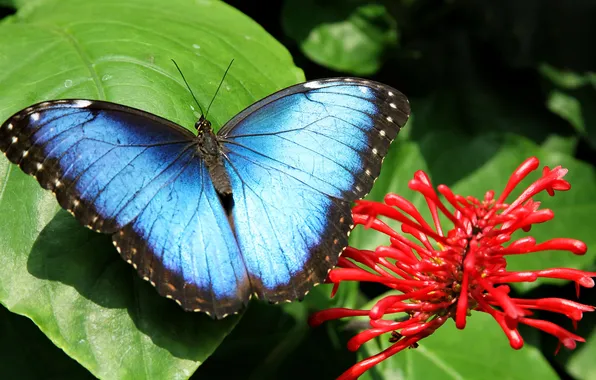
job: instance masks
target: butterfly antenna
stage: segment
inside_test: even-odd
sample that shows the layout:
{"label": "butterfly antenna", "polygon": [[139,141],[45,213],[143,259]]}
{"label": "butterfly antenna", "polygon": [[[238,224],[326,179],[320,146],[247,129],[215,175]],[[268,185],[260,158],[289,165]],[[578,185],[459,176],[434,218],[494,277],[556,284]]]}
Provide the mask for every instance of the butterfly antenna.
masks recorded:
{"label": "butterfly antenna", "polygon": [[234,59],[232,59],[229,64],[226,70],[225,71],[223,76],[212,99],[208,106],[207,111],[205,117],[206,118],[211,106],[221,87],[224,81],[226,76],[232,65],[234,61]]}
{"label": "butterfly antenna", "polygon": [[180,74],[189,91],[191,94],[197,105],[198,106],[202,116],[205,115],[206,118],[206,116],[201,107],[192,90],[184,76],[181,70],[178,65],[173,58],[172,61],[176,67]]}

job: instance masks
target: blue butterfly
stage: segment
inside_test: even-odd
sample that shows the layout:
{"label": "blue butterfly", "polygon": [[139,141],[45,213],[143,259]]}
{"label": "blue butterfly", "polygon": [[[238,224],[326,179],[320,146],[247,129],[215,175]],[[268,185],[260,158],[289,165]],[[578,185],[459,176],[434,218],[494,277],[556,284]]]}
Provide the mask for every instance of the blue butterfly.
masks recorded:
{"label": "blue butterfly", "polygon": [[38,103],[15,114],[0,126],[0,150],[26,173],[34,175],[42,187],[54,192],[60,205],[84,225],[99,232],[110,234],[119,254],[163,295],[174,300],[186,310],[203,311],[218,319],[242,309],[253,295],[271,302],[301,299],[314,285],[323,281],[345,247],[352,227],[351,203],[369,192],[380,171],[382,159],[411,112],[405,96],[389,86],[357,78],[334,78],[307,82],[284,89],[257,102],[238,114],[214,134],[208,121],[203,117],[196,123],[197,135],[174,123],[147,112],[110,102],[91,100],[55,100]]}

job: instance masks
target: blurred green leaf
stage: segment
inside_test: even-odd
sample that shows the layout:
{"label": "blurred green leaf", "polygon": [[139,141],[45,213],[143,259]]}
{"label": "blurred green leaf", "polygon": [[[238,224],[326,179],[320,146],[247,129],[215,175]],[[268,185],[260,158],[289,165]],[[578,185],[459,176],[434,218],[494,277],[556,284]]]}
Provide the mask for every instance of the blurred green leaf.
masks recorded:
{"label": "blurred green leaf", "polygon": [[562,92],[554,90],[549,95],[547,102],[547,107],[553,112],[569,122],[579,133],[583,134],[586,132],[581,110],[581,104],[577,99]]}
{"label": "blurred green leaf", "polygon": [[540,65],[540,71],[544,77],[548,79],[551,83],[546,104],[551,111],[566,120],[576,130],[578,134],[585,138],[592,147],[596,149],[596,110],[594,106],[596,103],[596,73],[592,72],[587,72],[583,74],[576,73],[568,70],[561,70],[546,64]]}
{"label": "blurred green leaf", "polygon": [[557,153],[567,156],[573,156],[576,151],[578,143],[578,138],[574,136],[563,136],[555,134],[551,134],[545,139],[540,146],[542,150],[552,153],[552,154]]}
{"label": "blurred green leaf", "polygon": [[375,73],[380,67],[383,61],[383,57],[387,49],[396,45],[398,41],[398,34],[396,22],[382,4],[372,4],[362,1],[338,1],[322,2],[314,0],[287,0],[284,4],[282,20],[285,31],[292,38],[297,41],[303,53],[311,59],[321,65],[339,71],[359,75],[369,75]]}
{"label": "blurred green leaf", "polygon": [[[0,119],[4,120],[13,113],[37,101],[60,98],[80,98],[103,99],[147,110],[191,128],[196,118],[192,99],[171,61],[175,59],[182,69],[201,104],[208,104],[230,60],[236,61],[209,113],[217,127],[250,103],[274,91],[303,79],[301,71],[294,66],[287,51],[250,19],[221,2],[206,0],[192,3],[182,0],[170,1],[166,8],[162,2],[137,0],[89,2],[84,0],[49,0],[37,2],[0,22]],[[185,313],[174,303],[159,296],[149,284],[139,279],[134,270],[119,258],[107,237],[86,230],[64,212],[57,213],[58,207],[52,195],[41,190],[36,182],[3,159],[0,163],[0,285],[0,300],[10,311],[30,317],[51,340],[95,375],[102,378],[188,378],[217,347],[238,321],[237,317],[214,322],[202,314]]]}
{"label": "blurred green leaf", "polygon": [[539,66],[539,70],[543,76],[550,80],[556,86],[567,90],[577,89],[592,83],[596,74],[592,73],[588,73],[584,75],[568,70],[560,70],[555,67],[545,63]]}

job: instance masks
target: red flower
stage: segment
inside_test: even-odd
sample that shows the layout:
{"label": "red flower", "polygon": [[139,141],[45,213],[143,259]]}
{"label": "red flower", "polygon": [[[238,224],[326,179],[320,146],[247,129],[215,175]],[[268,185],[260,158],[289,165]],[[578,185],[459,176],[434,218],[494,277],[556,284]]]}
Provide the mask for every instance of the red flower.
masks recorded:
{"label": "red flower", "polygon": [[[581,256],[587,249],[585,243],[574,239],[558,238],[539,243],[529,236],[510,242],[512,233],[520,229],[527,232],[533,224],[545,222],[553,218],[553,211],[539,209],[540,203],[533,200],[533,196],[545,189],[551,197],[555,191],[565,191],[571,189],[569,183],[563,179],[568,170],[559,166],[551,170],[545,166],[540,177],[510,204],[504,203],[509,194],[530,172],[538,168],[539,160],[533,157],[528,159],[514,172],[501,196],[496,200],[493,191],[487,192],[483,200],[453,194],[447,186],[441,184],[437,189],[454,211],[449,210],[432,187],[429,177],[420,170],[409,183],[409,187],[423,194],[430,209],[434,226],[429,225],[410,202],[395,194],[387,194],[384,203],[361,201],[353,209],[354,222],[374,229],[389,236],[390,246],[382,246],[371,252],[348,247],[343,253],[336,268],[329,273],[328,281],[334,284],[333,295],[342,281],[365,281],[382,283],[400,294],[385,296],[369,310],[357,310],[338,308],[321,311],[312,315],[309,322],[313,327],[329,320],[354,316],[369,316],[370,328],[353,337],[348,343],[348,349],[355,351],[364,343],[382,334],[390,333],[392,345],[384,351],[358,363],[341,375],[339,379],[354,379],[376,364],[408,347],[416,347],[418,341],[430,335],[450,318],[454,319],[458,328],[464,329],[469,311],[474,310],[490,314],[502,328],[514,349],[522,348],[524,342],[517,327],[520,322],[555,336],[567,348],[572,349],[584,339],[551,322],[532,318],[533,310],[544,310],[564,314],[575,323],[581,319],[583,312],[593,311],[594,307],[559,298],[529,299],[511,298],[509,283],[532,282],[539,278],[554,278],[575,281],[578,293],[580,286],[592,288],[596,274],[568,268],[518,272],[507,271],[507,256],[549,250],[565,250]],[[400,222],[402,233],[398,233],[376,217],[383,216]],[[445,234],[439,220],[439,211],[453,223],[453,227]],[[403,235],[416,239],[415,243]]]}

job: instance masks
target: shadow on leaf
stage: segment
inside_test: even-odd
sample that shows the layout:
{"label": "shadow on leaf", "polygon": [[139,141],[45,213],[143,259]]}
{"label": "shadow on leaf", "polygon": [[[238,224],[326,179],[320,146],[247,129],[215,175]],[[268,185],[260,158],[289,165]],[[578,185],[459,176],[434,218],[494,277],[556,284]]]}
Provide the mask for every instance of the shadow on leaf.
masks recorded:
{"label": "shadow on leaf", "polygon": [[[65,305],[64,309],[55,311],[59,318],[70,319],[70,323],[79,325],[89,343],[104,335],[112,338],[115,329],[135,329],[150,338],[153,344],[165,349],[178,358],[202,362],[212,353],[238,321],[239,317],[235,316],[216,322],[203,313],[186,313],[172,301],[160,296],[152,286],[138,277],[135,270],[121,259],[113,247],[109,236],[93,232],[83,227],[65,211],[60,211],[41,232],[31,251],[28,261],[28,271],[35,277],[59,283],[48,284],[48,303]],[[106,321],[105,328],[95,328],[91,333],[86,325],[91,318]],[[79,293],[73,296],[72,287]],[[55,301],[60,297],[67,301]]]}

